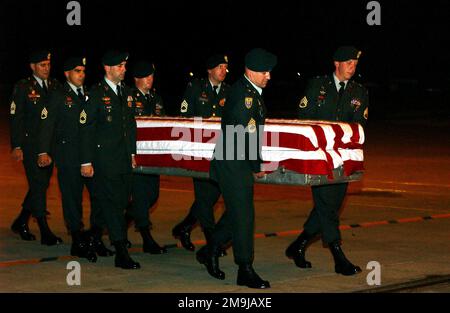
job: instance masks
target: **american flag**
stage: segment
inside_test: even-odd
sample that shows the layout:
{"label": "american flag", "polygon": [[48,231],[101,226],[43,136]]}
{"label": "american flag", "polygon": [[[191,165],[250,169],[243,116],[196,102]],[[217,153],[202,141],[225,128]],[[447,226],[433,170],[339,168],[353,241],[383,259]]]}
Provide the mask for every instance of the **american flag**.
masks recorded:
{"label": "american flag", "polygon": [[[364,132],[362,127],[358,123],[300,120],[276,119],[266,119],[264,129],[262,148],[263,170],[273,171],[280,167],[302,174],[321,175],[331,176],[333,169],[342,167],[346,176],[363,169],[363,154]],[[220,137],[221,127],[220,118],[199,119],[193,118],[155,117],[138,117],[137,122],[137,152],[136,159],[138,166],[177,168],[202,172],[208,172],[216,141]]]}

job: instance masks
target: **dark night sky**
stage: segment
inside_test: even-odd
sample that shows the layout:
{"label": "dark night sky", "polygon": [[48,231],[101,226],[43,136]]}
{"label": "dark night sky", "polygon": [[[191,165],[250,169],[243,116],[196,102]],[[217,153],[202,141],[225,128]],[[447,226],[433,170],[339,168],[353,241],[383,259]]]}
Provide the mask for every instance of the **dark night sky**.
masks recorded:
{"label": "dark night sky", "polygon": [[342,44],[354,44],[364,52],[358,69],[363,82],[383,83],[396,78],[416,79],[425,85],[446,85],[450,84],[449,61],[449,1],[423,1],[419,3],[408,1],[381,1],[381,26],[368,26],[366,22],[368,1],[263,1],[145,1],[129,0],[120,2],[81,0],[81,26],[67,26],[66,21],[66,0],[52,1],[47,0],[33,1],[1,0],[0,27],[1,82],[9,84],[28,74],[27,57],[30,49],[37,47],[47,47],[53,51],[53,76],[62,79],[60,68],[64,58],[70,54],[85,54],[88,60],[88,85],[101,78],[102,72],[99,64],[102,53],[109,47],[116,47],[130,52],[130,63],[139,58],[150,58],[155,62],[157,69],[156,87],[164,94],[181,96],[190,70],[199,75],[204,75],[203,62],[207,56],[215,52],[227,53],[230,60],[230,73],[227,79],[231,82],[242,73],[243,59],[246,52],[253,47],[263,47],[278,55],[279,63],[273,74],[273,82],[287,82],[297,79],[295,73],[301,72],[305,78],[330,72],[332,68],[331,56],[336,47]]}

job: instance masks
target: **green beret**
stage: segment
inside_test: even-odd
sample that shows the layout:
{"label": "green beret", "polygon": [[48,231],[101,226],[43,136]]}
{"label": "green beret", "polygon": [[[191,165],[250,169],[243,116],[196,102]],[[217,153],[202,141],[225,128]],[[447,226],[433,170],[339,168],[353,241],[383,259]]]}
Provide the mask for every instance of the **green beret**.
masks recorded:
{"label": "green beret", "polygon": [[51,53],[47,50],[35,50],[30,53],[29,60],[30,63],[38,63],[44,61],[50,61],[51,57]]}
{"label": "green beret", "polygon": [[219,65],[220,64],[228,64],[228,57],[225,55],[221,54],[217,54],[208,58],[206,62],[206,68],[208,69],[212,69]]}
{"label": "green beret", "polygon": [[102,64],[104,65],[111,66],[115,66],[123,62],[128,60],[129,55],[127,52],[123,52],[115,50],[109,50],[103,55],[102,60]]}
{"label": "green beret", "polygon": [[139,61],[134,65],[132,69],[132,73],[133,77],[138,78],[143,78],[152,75],[155,71],[154,63],[153,65],[151,62],[143,61]]}
{"label": "green beret", "polygon": [[340,62],[347,61],[353,59],[354,59],[358,60],[361,54],[361,51],[352,46],[340,46],[335,52],[333,56],[333,60],[336,61]]}
{"label": "green beret", "polygon": [[70,71],[77,67],[78,66],[86,66],[86,58],[82,57],[70,57],[64,62],[63,67],[63,71]]}
{"label": "green beret", "polygon": [[249,51],[245,57],[245,66],[249,69],[256,72],[265,72],[270,71],[274,68],[277,63],[277,57],[273,54],[263,49],[259,48],[256,48]]}

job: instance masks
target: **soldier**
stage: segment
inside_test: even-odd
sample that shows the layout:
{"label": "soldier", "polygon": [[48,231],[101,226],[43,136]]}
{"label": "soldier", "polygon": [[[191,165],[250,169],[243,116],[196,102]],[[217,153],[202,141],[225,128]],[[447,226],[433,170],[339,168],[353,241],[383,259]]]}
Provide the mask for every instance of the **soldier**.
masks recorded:
{"label": "soldier", "polygon": [[129,255],[126,244],[126,236],[127,230],[125,224],[124,212],[131,194],[131,172],[135,164],[134,156],[136,152],[136,124],[131,107],[133,99],[130,89],[122,83],[125,76],[128,53],[110,50],[103,56],[102,61],[105,72],[105,78],[91,88],[90,97],[86,109],[81,111],[79,119],[80,125],[80,136],[81,150],[80,157],[82,177],[94,177],[93,181],[98,204],[103,214],[111,241],[116,251],[115,266],[125,269],[140,269],[140,264],[132,259]]}
{"label": "soldier", "polygon": [[[334,62],[335,70],[333,74],[312,79],[306,89],[305,95],[299,103],[299,118],[321,120],[351,122],[357,122],[364,126],[368,117],[368,93],[365,87],[351,80],[355,72],[361,52],[351,46],[344,46],[338,48],[334,54]],[[295,264],[301,268],[311,268],[311,263],[305,259],[305,251],[309,243],[320,233],[324,242],[328,244],[335,261],[335,272],[345,275],[353,275],[361,272],[360,267],[353,265],[345,256],[340,246],[341,236],[339,230],[339,217],[338,212],[344,200],[348,183],[316,186],[312,187],[314,206],[304,226],[303,232],[299,236],[286,250],[286,256],[294,260]]]}
{"label": "soldier", "polygon": [[[252,265],[254,258],[254,212],[253,191],[254,179],[266,175],[261,170],[262,161],[260,157],[261,141],[265,119],[265,108],[262,96],[262,91],[270,79],[270,72],[276,64],[277,57],[263,49],[258,48],[250,51],[245,58],[245,75],[232,85],[223,114],[221,123],[222,133],[221,138],[216,145],[214,158],[211,162],[210,176],[213,180],[217,181],[224,198],[226,210],[216,227],[209,242],[197,252],[197,259],[200,263],[205,265],[209,274],[218,279],[225,279],[225,274],[219,269],[218,258],[218,252],[220,247],[231,240],[233,249],[235,263],[239,265],[237,284],[253,288],[270,288],[270,282],[261,279],[254,270]],[[238,146],[238,142],[245,142],[245,147]]]}
{"label": "soldier", "polygon": [[[53,93],[49,100],[48,111],[48,117],[41,121],[41,128],[39,136],[39,152],[38,165],[42,167],[48,166],[53,159],[57,168],[58,181],[61,194],[64,219],[72,237],[71,255],[86,258],[92,262],[97,261],[96,250],[100,256],[111,256],[113,252],[105,247],[100,237],[95,236],[95,243],[91,240],[89,232],[83,232],[83,214],[82,201],[84,184],[89,192],[91,204],[91,229],[104,229],[102,217],[96,201],[91,178],[85,178],[80,175],[79,144],[79,119],[81,111],[86,109],[88,95],[85,85],[84,87],[86,59],[79,57],[71,57],[66,60],[63,66],[64,74],[67,80],[62,88]],[[53,153],[50,152],[53,146]]]}
{"label": "soldier", "polygon": [[30,65],[33,75],[20,81],[15,85],[10,106],[12,155],[15,160],[22,161],[24,166],[29,188],[23,203],[21,212],[14,222],[11,227],[12,231],[19,234],[23,240],[35,240],[35,236],[29,231],[28,224],[29,216],[33,215],[37,220],[41,236],[41,244],[49,246],[62,243],[62,239],[54,235],[48,226],[46,217],[47,211],[46,194],[53,168],[52,164],[42,169],[37,165],[38,151],[37,139],[40,121],[46,119],[48,114],[48,96],[61,86],[57,80],[50,78],[51,60],[51,53],[47,50],[41,50],[30,53]]}
{"label": "soldier", "polygon": [[[132,184],[132,201],[130,213],[135,222],[135,226],[139,231],[143,240],[143,251],[152,254],[162,254],[167,252],[166,248],[159,245],[153,238],[150,231],[152,225],[150,221],[149,210],[157,201],[159,196],[160,175],[142,174],[134,173]],[[152,63],[145,61],[140,61],[135,64],[132,72],[136,86],[131,90],[134,98],[133,107],[135,116],[165,116],[163,104],[161,97],[152,89],[155,69]]]}
{"label": "soldier", "polygon": [[[195,79],[188,84],[181,105],[180,112],[183,117],[199,117],[204,118],[217,117],[221,117],[228,92],[229,87],[224,81],[227,75],[228,59],[225,55],[218,54],[212,56],[207,60],[206,65],[208,76],[207,78]],[[193,178],[195,198],[188,214],[183,221],[174,227],[172,231],[174,237],[179,238],[182,245],[187,250],[194,251],[195,247],[192,243],[190,237],[191,231],[199,219],[206,239],[208,242],[215,225],[214,216],[214,212],[213,208],[220,196],[220,191],[216,182],[209,179]],[[226,255],[225,250],[221,249],[221,255]]]}

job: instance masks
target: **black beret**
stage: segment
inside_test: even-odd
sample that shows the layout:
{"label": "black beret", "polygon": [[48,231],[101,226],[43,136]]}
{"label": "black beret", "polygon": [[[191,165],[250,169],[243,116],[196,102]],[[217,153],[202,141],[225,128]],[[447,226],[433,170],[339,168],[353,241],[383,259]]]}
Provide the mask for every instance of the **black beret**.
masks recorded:
{"label": "black beret", "polygon": [[335,52],[333,56],[333,60],[336,61],[341,62],[349,60],[354,59],[358,60],[361,54],[361,51],[352,46],[340,46]]}
{"label": "black beret", "polygon": [[66,60],[65,61],[63,65],[63,71],[70,71],[77,67],[78,66],[86,66],[86,58],[82,57],[71,57]]}
{"label": "black beret", "polygon": [[249,69],[256,72],[262,72],[271,71],[277,63],[277,57],[273,54],[263,49],[259,48],[256,48],[249,51],[245,57],[245,66]]}
{"label": "black beret", "polygon": [[123,62],[128,60],[129,55],[127,52],[123,52],[115,50],[109,50],[103,55],[102,60],[102,64],[104,65],[111,66],[115,66]]}
{"label": "black beret", "polygon": [[225,55],[221,54],[217,54],[212,56],[211,56],[207,59],[206,64],[206,68],[208,69],[212,69],[219,65],[220,64],[228,64],[228,57]]}
{"label": "black beret", "polygon": [[136,63],[135,64],[132,69],[132,73],[133,77],[138,78],[143,78],[151,75],[155,72],[155,68],[153,63],[146,61],[140,61]]}
{"label": "black beret", "polygon": [[30,63],[38,63],[44,61],[50,61],[51,57],[51,53],[47,50],[35,50],[30,53],[29,60]]}

